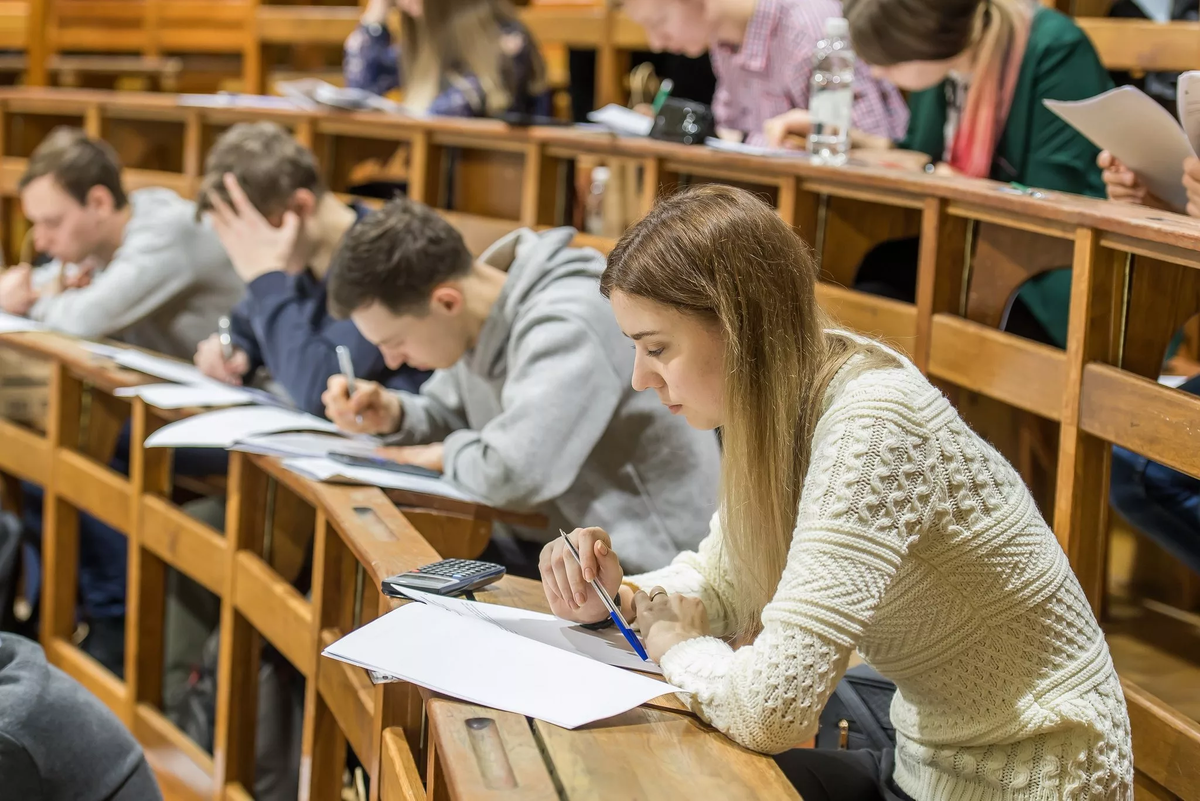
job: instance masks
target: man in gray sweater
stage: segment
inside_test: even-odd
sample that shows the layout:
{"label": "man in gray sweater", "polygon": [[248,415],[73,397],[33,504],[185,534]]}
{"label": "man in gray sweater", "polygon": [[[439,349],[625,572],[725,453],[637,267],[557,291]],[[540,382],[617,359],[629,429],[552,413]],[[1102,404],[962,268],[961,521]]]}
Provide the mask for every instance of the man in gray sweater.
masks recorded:
{"label": "man in gray sweater", "polygon": [[472,257],[458,232],[431,209],[401,198],[365,218],[348,233],[334,259],[328,286],[334,312],[349,315],[390,364],[437,370],[418,394],[392,393],[371,382],[358,381],[352,398],[342,375],[333,376],[324,397],[327,415],[345,430],[390,435],[390,458],[444,471],[448,480],[499,508],[544,512],[552,525],[543,532],[517,531],[515,540],[494,539],[490,556],[503,559],[511,570],[535,574],[539,547],[558,531],[585,524],[604,527],[639,570],[665,565],[680,550],[695,548],[705,534],[717,500],[719,453],[714,434],[695,430],[663,407],[652,393],[637,393],[631,385],[634,354],[597,287],[605,260],[597,251],[570,247],[573,229],[519,230],[499,240],[478,259]]}
{"label": "man in gray sweater", "polygon": [[57,128],[34,151],[19,185],[23,210],[33,225],[34,246],[55,261],[37,270],[23,264],[0,275],[0,308],[11,314],[26,315],[54,329],[85,338],[111,337],[190,361],[198,343],[216,330],[219,317],[228,313],[246,291],[213,231],[196,222],[195,205],[167,188],[151,188],[125,193],[118,158],[107,142],[91,139],[80,129]]}

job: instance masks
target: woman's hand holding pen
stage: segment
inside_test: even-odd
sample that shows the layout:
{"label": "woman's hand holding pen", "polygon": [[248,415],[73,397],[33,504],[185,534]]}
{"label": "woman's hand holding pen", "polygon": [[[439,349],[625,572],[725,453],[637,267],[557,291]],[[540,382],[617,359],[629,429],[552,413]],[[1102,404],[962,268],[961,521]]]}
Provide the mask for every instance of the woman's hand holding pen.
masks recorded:
{"label": "woman's hand holding pen", "polygon": [[696,597],[679,594],[668,594],[660,587],[654,587],[649,592],[639,591],[633,596],[632,607],[648,654],[651,660],[658,662],[672,647],[684,641],[709,635],[710,631],[707,611],[702,601]]}
{"label": "woman's hand holding pen", "polygon": [[[612,549],[610,536],[599,527],[574,530],[569,536],[579,553],[581,561],[577,564],[560,537],[549,543],[542,550],[539,565],[544,590],[553,613],[560,618],[578,623],[597,623],[609,617],[608,612],[602,600],[590,585],[590,581],[598,578],[601,586],[616,600],[623,578],[623,571],[616,553]],[[632,622],[632,611],[627,603],[629,597],[627,592],[622,604],[622,612],[628,622]]]}
{"label": "woman's hand holding pen", "polygon": [[355,390],[352,396],[348,394],[348,381],[344,375],[335,374],[329,377],[326,390],[322,395],[326,416],[341,429],[348,432],[381,435],[395,433],[401,426],[403,409],[399,397],[376,382],[359,379],[355,381]]}

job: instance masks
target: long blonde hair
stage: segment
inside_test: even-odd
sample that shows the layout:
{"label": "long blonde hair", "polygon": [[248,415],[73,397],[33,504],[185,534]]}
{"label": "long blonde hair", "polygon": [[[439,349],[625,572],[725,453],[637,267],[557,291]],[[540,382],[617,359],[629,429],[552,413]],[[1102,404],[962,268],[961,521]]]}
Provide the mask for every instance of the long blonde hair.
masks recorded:
{"label": "long blonde hair", "polygon": [[606,296],[617,290],[716,322],[724,333],[723,442],[721,517],[724,561],[735,579],[737,597],[732,600],[734,641],[747,642],[761,629],[760,614],[775,592],[786,562],[817,423],[822,413],[824,393],[834,375],[857,353],[867,356],[855,362],[855,370],[890,359],[869,346],[827,332],[831,322],[815,302],[817,266],[809,247],[769,206],[743,189],[713,184],[690,189],[663,200],[626,232],[610,254],[600,285]]}
{"label": "long blonde hair", "polygon": [[974,45],[976,49],[974,73],[955,140],[950,144],[950,164],[965,174],[975,177],[989,177],[996,146],[1005,127],[1021,68],[1036,7],[1031,0],[844,0],[843,6],[857,54],[871,66],[888,66],[911,61],[943,61],[955,58]]}
{"label": "long blonde hair", "polygon": [[441,91],[444,78],[465,83],[463,75],[475,75],[484,93],[480,100],[488,116],[498,116],[508,110],[521,87],[516,85],[511,56],[503,48],[504,28],[515,28],[528,38],[532,68],[530,92],[539,95],[545,88],[545,66],[536,44],[507,0],[426,0],[421,18],[401,13],[402,47],[401,51],[406,105],[424,111]]}

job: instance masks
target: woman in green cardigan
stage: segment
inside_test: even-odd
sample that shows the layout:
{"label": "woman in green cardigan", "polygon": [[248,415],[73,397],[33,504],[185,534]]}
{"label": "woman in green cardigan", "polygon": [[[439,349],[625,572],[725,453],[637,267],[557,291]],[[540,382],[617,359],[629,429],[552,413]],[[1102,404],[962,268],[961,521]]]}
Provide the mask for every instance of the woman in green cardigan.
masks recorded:
{"label": "woman in green cardigan", "polygon": [[[1070,18],[1028,0],[843,0],[856,53],[879,75],[909,92],[910,121],[907,135],[900,143],[854,131],[852,142],[855,148],[898,148],[922,152],[938,163],[937,171],[1022,184],[1030,187],[1104,197],[1104,185],[1095,160],[1099,150],[1044,106],[1044,99],[1075,100],[1092,97],[1113,86],[1088,38]],[[1039,276],[1023,287],[1009,321],[1032,314],[1033,336],[1063,346],[1066,336],[1070,273],[1064,270]],[[886,243],[867,257],[855,283],[860,288],[912,301],[915,285],[916,243]],[[788,133],[807,133],[807,115],[794,112],[790,118],[779,117],[770,127],[778,143]]]}

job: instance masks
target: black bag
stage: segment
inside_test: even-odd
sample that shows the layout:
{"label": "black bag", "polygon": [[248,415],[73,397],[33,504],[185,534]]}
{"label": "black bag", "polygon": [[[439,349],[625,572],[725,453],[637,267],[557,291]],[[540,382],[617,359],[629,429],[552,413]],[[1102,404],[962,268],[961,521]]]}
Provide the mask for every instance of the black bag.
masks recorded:
{"label": "black bag", "polygon": [[702,145],[707,137],[714,136],[716,131],[714,116],[708,105],[694,101],[672,97],[668,97],[658,112],[650,134],[650,138],[689,145]]}
{"label": "black bag", "polygon": [[848,750],[867,749],[881,751],[895,746],[895,731],[890,719],[890,705],[896,690],[896,686],[865,663],[848,670],[836,687],[820,717],[816,745],[817,749],[837,749]]}

